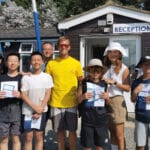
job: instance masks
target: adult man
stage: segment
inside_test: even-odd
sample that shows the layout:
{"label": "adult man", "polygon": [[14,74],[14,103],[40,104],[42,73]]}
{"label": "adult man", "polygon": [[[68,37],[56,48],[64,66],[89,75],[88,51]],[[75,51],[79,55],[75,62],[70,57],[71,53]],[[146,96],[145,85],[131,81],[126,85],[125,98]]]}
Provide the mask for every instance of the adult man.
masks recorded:
{"label": "adult man", "polygon": [[47,66],[48,61],[52,59],[53,55],[54,52],[52,43],[48,42],[44,42],[42,45],[42,51],[44,63],[44,67],[41,69],[45,70],[46,64]]}
{"label": "adult man", "polygon": [[52,117],[53,129],[57,132],[58,148],[59,150],[63,150],[65,149],[64,142],[66,130],[70,131],[69,132],[69,142],[70,150],[76,150],[76,139],[77,119],[77,107],[76,109],[77,103],[77,93],[78,81],[81,81],[83,76],[81,64],[75,59],[68,55],[71,48],[70,43],[70,41],[68,37],[60,37],[58,41],[58,43],[59,57],[51,61],[49,61],[46,67],[46,72],[50,74],[52,76],[54,84],[54,88],[52,90],[52,94],[50,102],[49,100],[49,104],[51,107],[51,113]]}

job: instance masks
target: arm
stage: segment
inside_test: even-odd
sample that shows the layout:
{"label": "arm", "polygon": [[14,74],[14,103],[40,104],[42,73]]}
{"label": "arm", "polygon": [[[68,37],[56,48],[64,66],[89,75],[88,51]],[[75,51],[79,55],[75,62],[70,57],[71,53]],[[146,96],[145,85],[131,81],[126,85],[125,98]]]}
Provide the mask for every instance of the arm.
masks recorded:
{"label": "arm", "polygon": [[129,75],[129,71],[130,70],[126,69],[123,74],[123,79],[122,84],[120,83],[116,83],[116,86],[120,89],[124,91],[129,92],[130,90],[130,82],[129,84],[130,79]]}
{"label": "arm", "polygon": [[80,84],[78,89],[78,93],[77,98],[79,104],[84,100],[86,100],[92,98],[92,93],[88,92],[87,92],[83,94],[82,93],[82,85]]}
{"label": "arm", "polygon": [[45,97],[43,99],[41,105],[44,109],[47,104],[50,98],[51,92],[51,88],[47,88],[49,89],[46,89]]}
{"label": "arm", "polygon": [[141,90],[142,90],[143,86],[144,85],[140,84],[133,90],[131,97],[131,101],[134,102],[136,102],[138,94]]}

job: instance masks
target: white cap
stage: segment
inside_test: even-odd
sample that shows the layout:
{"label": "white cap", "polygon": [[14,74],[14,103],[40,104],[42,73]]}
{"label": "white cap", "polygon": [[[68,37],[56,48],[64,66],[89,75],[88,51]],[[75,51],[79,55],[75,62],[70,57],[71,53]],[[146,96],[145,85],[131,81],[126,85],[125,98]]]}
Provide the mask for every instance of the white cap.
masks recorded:
{"label": "white cap", "polygon": [[100,66],[98,67],[103,68],[103,65],[101,60],[99,59],[98,59],[94,58],[96,59],[91,59],[88,64],[88,65],[84,67],[84,70],[88,71],[89,68],[95,66]]}
{"label": "white cap", "polygon": [[120,43],[116,42],[111,42],[106,48],[104,52],[104,56],[106,56],[108,51],[110,51],[117,50],[121,52],[122,56],[127,57],[128,55],[128,49],[125,49]]}

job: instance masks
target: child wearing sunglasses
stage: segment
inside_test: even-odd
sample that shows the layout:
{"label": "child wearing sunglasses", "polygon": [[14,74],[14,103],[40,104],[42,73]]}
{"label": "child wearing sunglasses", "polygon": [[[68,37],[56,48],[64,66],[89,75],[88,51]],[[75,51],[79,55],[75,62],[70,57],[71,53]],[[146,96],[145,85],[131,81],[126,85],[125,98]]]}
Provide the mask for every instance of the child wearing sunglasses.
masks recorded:
{"label": "child wearing sunglasses", "polygon": [[92,59],[88,62],[90,63],[83,69],[87,72],[88,72],[88,77],[83,80],[81,85],[79,85],[78,94],[79,110],[79,114],[81,117],[81,144],[84,148],[84,150],[91,150],[93,145],[95,145],[95,149],[98,150],[110,150],[110,145],[108,132],[107,121],[107,116],[106,109],[105,107],[108,102],[109,104],[109,98],[107,90],[107,84],[102,80],[103,70],[103,66],[101,60],[97,59]]}

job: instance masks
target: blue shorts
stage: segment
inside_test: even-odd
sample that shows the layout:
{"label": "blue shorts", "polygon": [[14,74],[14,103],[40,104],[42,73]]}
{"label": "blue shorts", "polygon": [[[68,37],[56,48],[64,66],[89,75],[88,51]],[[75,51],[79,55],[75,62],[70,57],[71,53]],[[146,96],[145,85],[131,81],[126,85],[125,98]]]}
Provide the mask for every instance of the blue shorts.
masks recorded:
{"label": "blue shorts", "polygon": [[22,115],[23,120],[22,118],[22,120],[23,132],[27,132],[35,130],[36,131],[45,131],[47,120],[47,113],[46,112],[41,115],[41,120],[39,126],[39,128],[33,127],[32,125],[32,121],[30,120],[25,120],[25,115]]}
{"label": "blue shorts", "polygon": [[94,145],[98,147],[99,147],[103,148],[103,150],[110,150],[110,143],[109,139],[108,128],[106,126],[98,128],[99,127],[85,126],[82,125],[81,130],[81,145],[85,148],[90,148]]}
{"label": "blue shorts", "polygon": [[0,122],[0,138],[8,137],[10,135],[20,135],[21,133],[21,121],[18,121],[14,122]]}

